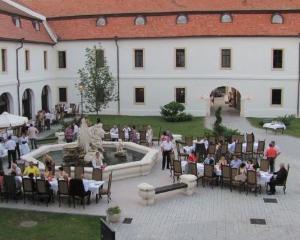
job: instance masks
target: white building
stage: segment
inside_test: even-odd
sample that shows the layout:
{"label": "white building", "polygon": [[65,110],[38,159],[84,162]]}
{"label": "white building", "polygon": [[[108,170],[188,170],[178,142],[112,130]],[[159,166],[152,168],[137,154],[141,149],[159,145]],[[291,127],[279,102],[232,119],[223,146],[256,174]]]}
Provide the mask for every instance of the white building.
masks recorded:
{"label": "white building", "polygon": [[174,100],[184,103],[188,112],[198,116],[210,115],[210,95],[214,89],[225,86],[230,88],[241,116],[270,117],[288,114],[299,115],[299,55],[300,1],[269,0],[252,2],[237,0],[229,2],[225,0],[184,0],[182,5],[170,0],[128,0],[78,1],[77,6],[70,0],[60,1],[0,0],[0,47],[1,51],[0,88],[0,111],[8,110],[13,113],[25,114],[32,118],[39,109],[53,108],[56,103],[80,104],[80,95],[74,83],[78,82],[78,69],[84,66],[85,47],[101,46],[111,71],[119,82],[120,102],[113,102],[104,113],[111,114],[138,115],[159,115],[160,106]]}

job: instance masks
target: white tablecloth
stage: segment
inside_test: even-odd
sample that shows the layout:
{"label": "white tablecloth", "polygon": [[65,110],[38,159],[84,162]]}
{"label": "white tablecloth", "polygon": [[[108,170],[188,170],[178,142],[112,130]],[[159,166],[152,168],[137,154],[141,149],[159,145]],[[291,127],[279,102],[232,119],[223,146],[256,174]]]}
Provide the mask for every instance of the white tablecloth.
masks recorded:
{"label": "white tablecloth", "polygon": [[273,122],[269,123],[265,123],[263,126],[263,128],[272,129],[274,130],[281,129],[285,130],[286,128],[285,124],[284,123],[276,122]]}
{"label": "white tablecloth", "polygon": [[270,180],[273,175],[272,173],[271,173],[260,171],[260,175],[258,177],[258,183],[262,184],[260,185],[264,185],[269,182],[270,182]]}
{"label": "white tablecloth", "polygon": [[[197,171],[199,176],[203,176],[204,172],[204,164],[200,163],[197,163]],[[182,170],[184,173],[188,173],[188,162],[186,161],[181,161]],[[221,170],[218,165],[215,165],[215,173],[217,176],[221,176]]]}
{"label": "white tablecloth", "polygon": [[[88,184],[88,190],[92,192],[93,193],[98,193],[99,188],[106,182],[104,181],[87,180],[86,180]],[[58,190],[58,181],[56,180],[52,180],[51,182],[50,180],[51,189],[55,192],[59,191]]]}

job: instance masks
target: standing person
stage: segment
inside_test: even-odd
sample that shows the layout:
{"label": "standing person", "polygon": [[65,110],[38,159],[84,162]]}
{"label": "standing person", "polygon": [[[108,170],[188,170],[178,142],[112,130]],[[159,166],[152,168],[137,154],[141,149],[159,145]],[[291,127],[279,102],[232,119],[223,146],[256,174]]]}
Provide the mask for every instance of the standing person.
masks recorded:
{"label": "standing person", "polygon": [[65,131],[65,138],[67,143],[69,143],[73,141],[73,126],[71,127],[70,125]]}
{"label": "standing person", "polygon": [[37,140],[37,135],[39,132],[37,128],[32,125],[34,124],[30,124],[30,127],[28,129],[28,137],[31,144],[31,149],[37,149],[36,138]]}
{"label": "standing person", "polygon": [[20,159],[21,154],[20,151],[19,144],[19,140],[17,136],[12,133],[11,138],[14,142],[15,140],[16,146],[15,148],[16,152],[16,158],[19,159]]}
{"label": "standing person", "polygon": [[152,145],[153,141],[152,143],[153,135],[153,131],[150,125],[147,126],[146,135],[146,139],[148,146],[152,146]]}
{"label": "standing person", "polygon": [[103,155],[99,153],[101,152],[97,151],[95,155],[95,157],[92,161],[92,165],[94,169],[95,168],[102,169],[104,167],[103,160]]}
{"label": "standing person", "polygon": [[8,136],[8,140],[5,145],[6,149],[8,149],[8,162],[9,164],[8,169],[12,168],[11,167],[11,162],[16,163],[16,142],[10,138],[12,137],[10,136]]}
{"label": "standing person", "polygon": [[51,122],[51,114],[48,109],[45,114],[45,124],[47,128],[47,130],[50,130]]}
{"label": "standing person", "polygon": [[118,129],[116,125],[112,125],[114,126],[110,129],[110,134],[112,142],[113,141],[118,141],[119,138]]}
{"label": "standing person", "polygon": [[0,170],[3,170],[3,159],[6,154],[5,146],[3,142],[4,141],[1,137],[0,140]]}
{"label": "standing person", "polygon": [[125,141],[129,141],[130,137],[130,134],[131,130],[129,126],[125,125],[123,129]]}
{"label": "standing person", "polygon": [[30,149],[28,143],[29,141],[28,136],[25,136],[27,135],[23,132],[21,137],[19,139],[19,143],[21,155],[24,155],[29,153],[30,151]]}
{"label": "standing person", "polygon": [[77,124],[75,123],[73,123],[73,141],[76,141],[78,136],[79,130],[79,128]]}
{"label": "standing person", "polygon": [[135,125],[134,127],[133,125],[132,130],[130,134],[131,141],[135,143],[138,143],[137,133]]}
{"label": "standing person", "polygon": [[162,170],[164,170],[167,163],[167,169],[171,168],[169,166],[171,157],[171,153],[173,149],[173,145],[169,138],[166,139],[166,140],[161,143],[161,149],[163,158],[162,163]]}
{"label": "standing person", "polygon": [[275,172],[274,171],[275,160],[277,156],[277,151],[272,143],[270,143],[268,148],[267,148],[265,152],[265,156],[269,162],[270,170],[271,173]]}

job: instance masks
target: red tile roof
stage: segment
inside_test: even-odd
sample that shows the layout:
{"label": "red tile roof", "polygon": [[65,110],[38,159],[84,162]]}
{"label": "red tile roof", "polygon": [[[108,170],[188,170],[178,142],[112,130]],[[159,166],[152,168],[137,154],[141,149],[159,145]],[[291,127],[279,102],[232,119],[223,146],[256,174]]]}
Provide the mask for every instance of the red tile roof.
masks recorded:
{"label": "red tile roof", "polygon": [[12,21],[12,17],[8,15],[0,14],[0,39],[19,40],[23,38],[24,38],[24,40],[29,42],[48,43],[52,44],[53,43],[42,23],[40,25],[40,31],[36,31],[33,26],[32,21],[27,19],[21,19],[21,23],[22,27],[20,28],[16,27]]}
{"label": "red tile roof", "polygon": [[189,23],[182,25],[176,25],[176,15],[160,16],[148,16],[146,25],[140,26],[133,25],[134,17],[109,17],[107,20],[107,25],[102,27],[96,27],[96,18],[73,19],[61,20],[52,20],[48,22],[61,40],[97,39],[108,39],[117,36],[120,38],[148,38],[171,37],[206,36],[298,36],[300,29],[300,13],[288,13],[283,14],[284,20],[284,24],[271,24],[271,14],[233,14],[233,23],[220,23],[220,14],[213,14],[189,15]]}
{"label": "red tile roof", "polygon": [[251,10],[283,10],[300,9],[300,0],[15,0],[15,1],[28,7],[37,12],[49,17],[85,15],[132,13],[147,13],[170,12],[197,11],[216,11]]}

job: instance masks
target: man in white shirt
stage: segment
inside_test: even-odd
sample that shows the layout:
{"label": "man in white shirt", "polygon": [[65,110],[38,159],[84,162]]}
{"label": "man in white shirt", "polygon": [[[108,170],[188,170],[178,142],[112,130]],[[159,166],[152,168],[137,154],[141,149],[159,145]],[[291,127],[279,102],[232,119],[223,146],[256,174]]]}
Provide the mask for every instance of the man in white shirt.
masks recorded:
{"label": "man in white shirt", "polygon": [[10,138],[12,137],[10,136],[8,136],[8,140],[5,144],[6,149],[8,150],[8,162],[9,164],[8,169],[12,168],[11,167],[11,162],[12,160],[14,164],[16,161],[16,142]]}
{"label": "man in white shirt", "polygon": [[40,132],[37,130],[38,129],[34,127],[33,124],[30,124],[30,127],[28,129],[28,137],[30,141],[31,145],[32,150],[33,149],[37,149],[36,138],[37,140],[37,134]]}
{"label": "man in white shirt", "polygon": [[45,124],[47,128],[47,130],[50,130],[51,120],[51,114],[48,110],[45,114]]}
{"label": "man in white shirt", "polygon": [[0,138],[0,170],[3,170],[3,162],[2,160],[6,155],[5,145],[3,144],[3,140],[4,139]]}
{"label": "man in white shirt", "polygon": [[162,142],[160,147],[161,147],[162,154],[163,158],[162,163],[162,170],[166,169],[165,168],[166,163],[167,161],[167,169],[171,168],[169,166],[171,158],[171,153],[173,150],[173,145],[169,138],[166,139],[166,140]]}
{"label": "man in white shirt", "polygon": [[110,134],[112,142],[113,141],[118,141],[119,138],[118,129],[116,125],[114,125],[113,128],[110,129]]}
{"label": "man in white shirt", "polygon": [[74,130],[73,131],[73,141],[76,141],[78,136],[79,128],[77,124],[75,123],[73,123]]}

